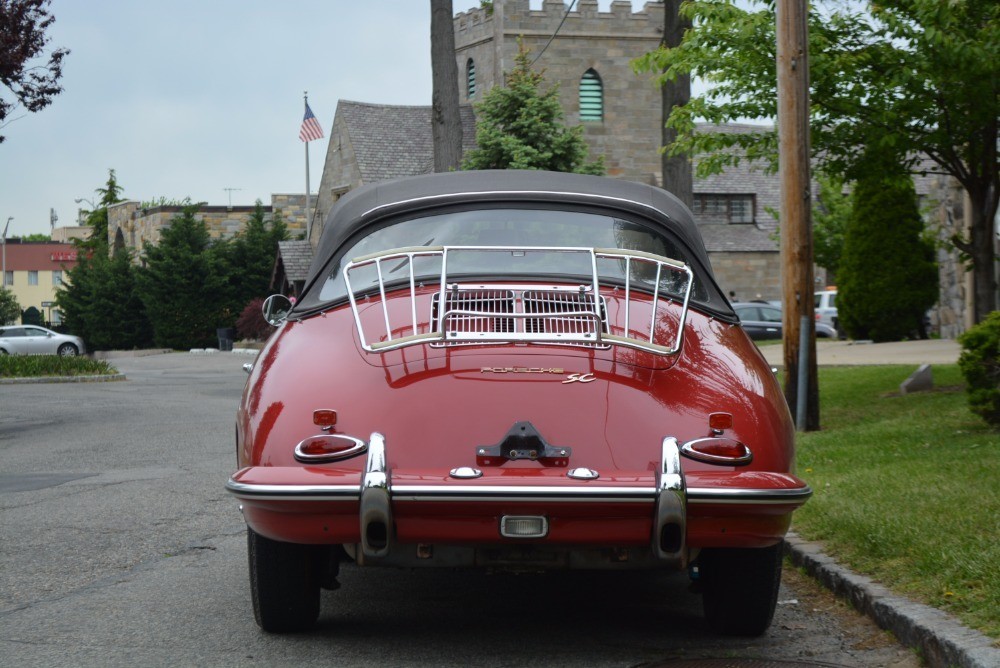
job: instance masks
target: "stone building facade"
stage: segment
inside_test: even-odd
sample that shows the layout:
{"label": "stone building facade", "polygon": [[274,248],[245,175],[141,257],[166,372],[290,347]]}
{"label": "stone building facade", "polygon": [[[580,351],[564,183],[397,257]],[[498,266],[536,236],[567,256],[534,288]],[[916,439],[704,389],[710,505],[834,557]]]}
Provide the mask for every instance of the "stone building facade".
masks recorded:
{"label": "stone building facade", "polygon": [[[108,207],[108,243],[111,248],[127,248],[139,255],[147,244],[155,244],[159,242],[162,230],[169,225],[171,220],[184,209],[180,206],[160,206],[144,209],[138,201],[128,200]],[[211,237],[215,239],[229,239],[242,230],[254,210],[254,206],[206,205],[199,206],[196,218],[204,221]],[[305,234],[306,223],[305,204],[305,194],[272,194],[270,206],[263,206],[266,219],[271,220],[276,212],[280,212],[283,221],[287,227],[291,238],[298,238]]]}
{"label": "stone building facade", "polygon": [[[579,0],[570,12],[562,0],[544,0],[541,10],[531,10],[529,0],[505,0],[492,2],[492,13],[483,7],[459,14],[454,18],[456,51],[461,103],[476,103],[491,87],[503,84],[504,73],[513,69],[520,42],[527,49],[537,71],[543,71],[547,85],[558,85],[560,102],[568,125],[582,125],[592,158],[603,155],[608,176],[658,185],[660,175],[660,90],[652,82],[652,75],[637,75],[631,67],[631,60],[658,47],[662,38],[663,4],[649,1],[635,13],[629,0],[615,0],[607,13],[599,11],[597,0]],[[599,103],[599,114],[593,107],[581,114],[581,101]]]}

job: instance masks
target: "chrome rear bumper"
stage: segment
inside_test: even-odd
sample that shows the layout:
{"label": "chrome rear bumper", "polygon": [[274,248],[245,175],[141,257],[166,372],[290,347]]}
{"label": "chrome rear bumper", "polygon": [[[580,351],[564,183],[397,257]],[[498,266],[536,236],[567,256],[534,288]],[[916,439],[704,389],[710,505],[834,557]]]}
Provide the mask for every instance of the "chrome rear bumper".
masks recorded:
{"label": "chrome rear bumper", "polygon": [[[330,536],[343,544],[358,543],[351,550],[359,563],[395,565],[435,565],[428,562],[471,565],[492,560],[483,554],[523,554],[563,554],[567,559],[586,562],[590,568],[599,563],[627,562],[671,568],[685,567],[689,553],[689,518],[705,512],[770,513],[789,513],[808,499],[812,489],[791,475],[756,472],[733,473],[723,480],[696,473],[684,476],[677,440],[669,436],[662,441],[659,466],[652,477],[645,473],[650,484],[618,484],[613,480],[575,480],[554,471],[540,485],[490,483],[489,477],[460,481],[444,476],[432,482],[399,472],[396,481],[387,466],[386,445],[383,435],[374,432],[369,440],[366,464],[362,473],[345,471],[340,481],[332,482],[330,471],[312,472],[302,467],[242,469],[227,482],[226,489],[247,505],[248,522],[255,512],[280,518],[282,523],[300,513],[315,518],[334,512],[353,527],[351,538]],[[646,549],[639,548],[635,532],[628,549],[617,549],[612,539],[606,548],[577,549],[570,540],[548,540],[542,536],[523,538],[503,536],[499,522],[492,539],[480,520],[479,534],[470,547],[458,547],[462,540],[428,539],[426,546],[412,529],[403,545],[396,541],[397,523],[407,518],[394,516],[394,508],[411,519],[437,513],[436,505],[450,503],[465,510],[481,504],[487,514],[530,515],[538,511],[509,511],[504,508],[545,508],[546,527],[562,513],[586,524],[588,516],[585,504],[595,504],[606,516],[594,519],[595,527],[616,517],[646,518],[644,526],[650,527],[647,507],[652,511],[652,522]],[[432,559],[421,555],[429,549],[440,557]],[[740,483],[760,484],[767,478],[767,487],[751,487]],[[462,528],[456,526],[455,534],[460,537]],[[295,480],[295,485],[278,483]]]}

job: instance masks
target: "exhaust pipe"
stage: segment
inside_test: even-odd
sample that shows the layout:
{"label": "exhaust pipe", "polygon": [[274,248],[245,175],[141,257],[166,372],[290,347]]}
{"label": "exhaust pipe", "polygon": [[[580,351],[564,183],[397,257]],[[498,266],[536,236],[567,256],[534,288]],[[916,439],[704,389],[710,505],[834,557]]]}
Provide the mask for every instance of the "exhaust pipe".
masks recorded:
{"label": "exhaust pipe", "polygon": [[685,483],[680,463],[680,452],[675,438],[669,436],[663,440],[661,462],[657,478],[657,502],[653,528],[652,543],[653,553],[659,560],[677,568],[683,568],[686,564],[686,494]]}
{"label": "exhaust pipe", "polygon": [[376,432],[371,434],[368,449],[368,455],[361,488],[360,503],[361,554],[364,559],[379,559],[389,555],[393,527],[390,494],[389,476],[386,467],[384,436]]}

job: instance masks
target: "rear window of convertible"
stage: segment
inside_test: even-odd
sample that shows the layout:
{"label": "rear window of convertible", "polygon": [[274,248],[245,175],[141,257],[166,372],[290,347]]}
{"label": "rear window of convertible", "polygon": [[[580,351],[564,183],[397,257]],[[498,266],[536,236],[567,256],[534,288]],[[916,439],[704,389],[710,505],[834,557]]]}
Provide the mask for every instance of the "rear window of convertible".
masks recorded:
{"label": "rear window of convertible", "polygon": [[[464,246],[619,248],[656,254],[691,265],[696,275],[691,297],[693,301],[709,302],[709,284],[699,276],[699,268],[683,245],[664,230],[611,216],[592,213],[552,210],[491,209],[453,212],[400,221],[376,229],[344,246],[326,267],[326,278],[320,287],[319,302],[346,300],[347,292],[342,270],[352,259],[390,249],[419,246]],[[590,282],[591,265],[587,255],[539,251],[522,253],[455,253],[449,255],[448,276],[450,280],[473,279],[568,279]],[[418,279],[436,282],[440,278],[441,262],[437,256],[415,259],[414,270]],[[383,268],[383,279],[388,283],[409,280],[409,263],[403,262]],[[352,289],[357,293],[376,288],[379,280],[373,270],[351,278]],[[599,268],[602,278],[624,278],[621,268],[617,265]],[[661,285],[669,291],[678,292],[678,286]]]}

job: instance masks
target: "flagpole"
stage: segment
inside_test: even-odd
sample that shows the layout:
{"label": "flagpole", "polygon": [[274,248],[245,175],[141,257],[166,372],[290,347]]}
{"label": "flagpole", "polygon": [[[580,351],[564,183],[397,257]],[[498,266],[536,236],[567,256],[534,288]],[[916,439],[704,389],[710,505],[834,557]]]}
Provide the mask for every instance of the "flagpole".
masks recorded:
{"label": "flagpole", "polygon": [[[309,141],[305,141],[305,176],[306,180],[305,185],[305,202],[306,224],[306,240],[311,242],[311,231],[312,219],[310,209],[310,184],[309,161]],[[304,98],[305,108],[308,109],[308,92],[304,91]]]}

